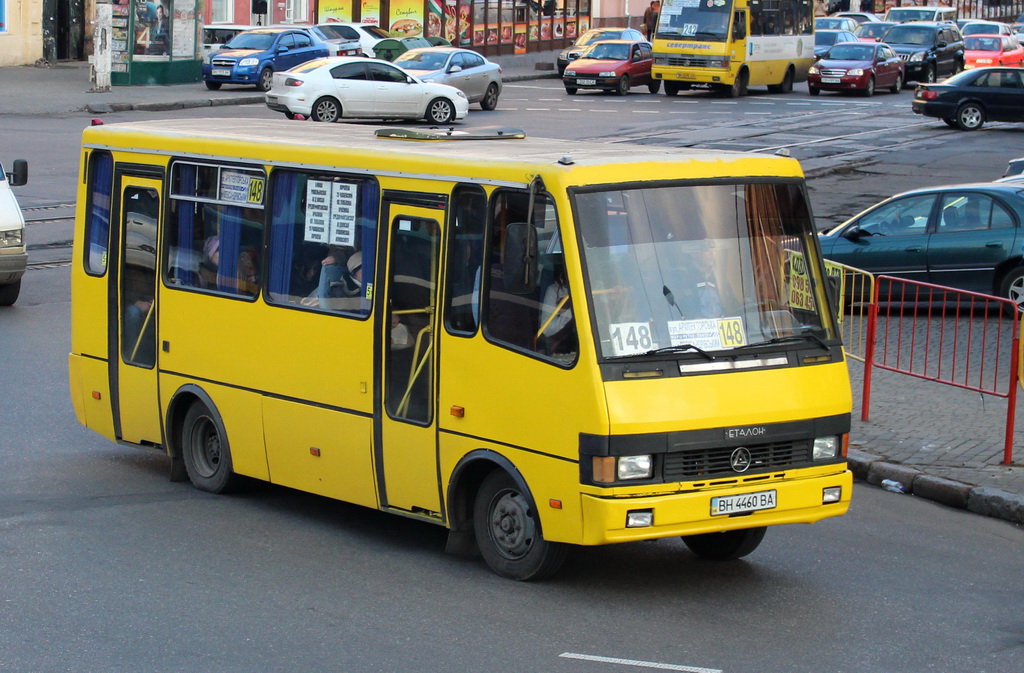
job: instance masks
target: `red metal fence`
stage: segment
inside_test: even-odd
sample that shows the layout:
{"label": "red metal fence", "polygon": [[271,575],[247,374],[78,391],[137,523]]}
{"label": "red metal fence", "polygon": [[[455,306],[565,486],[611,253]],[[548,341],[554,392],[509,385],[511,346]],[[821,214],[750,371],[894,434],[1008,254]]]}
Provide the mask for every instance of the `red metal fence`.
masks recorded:
{"label": "red metal fence", "polygon": [[869,415],[872,371],[875,367],[1006,399],[1007,407],[1003,464],[1011,465],[1020,344],[1020,314],[1014,302],[988,295],[886,276],[875,278],[875,295],[868,312],[862,411],[862,421],[868,421]]}

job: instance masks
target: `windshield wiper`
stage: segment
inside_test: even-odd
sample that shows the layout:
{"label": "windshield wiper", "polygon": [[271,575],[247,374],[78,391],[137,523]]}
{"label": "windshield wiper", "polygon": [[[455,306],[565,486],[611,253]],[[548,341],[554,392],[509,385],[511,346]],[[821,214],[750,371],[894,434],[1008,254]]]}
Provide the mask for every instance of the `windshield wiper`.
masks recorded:
{"label": "windshield wiper", "polygon": [[741,350],[770,345],[799,342],[810,340],[814,342],[824,350],[828,351],[829,347],[821,338],[811,332],[806,332],[801,334],[776,337],[763,341],[736,347],[734,350]]}
{"label": "windshield wiper", "polygon": [[681,345],[662,347],[644,352],[608,357],[607,360],[615,360],[627,358],[685,352],[692,351],[698,353],[705,358],[710,361],[716,360],[715,356],[700,348],[692,344],[685,344]]}

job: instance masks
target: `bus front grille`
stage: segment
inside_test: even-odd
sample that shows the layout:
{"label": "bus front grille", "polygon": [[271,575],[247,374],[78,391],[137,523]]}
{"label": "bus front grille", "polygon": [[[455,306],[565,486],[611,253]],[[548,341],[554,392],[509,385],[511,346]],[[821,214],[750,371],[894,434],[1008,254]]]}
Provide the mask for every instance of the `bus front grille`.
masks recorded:
{"label": "bus front grille", "polygon": [[691,67],[706,68],[710,67],[710,58],[694,55],[692,56],[688,55],[686,56],[669,56],[667,59],[667,66],[684,67]]}
{"label": "bus front grille", "polygon": [[[740,474],[732,468],[733,453],[740,447],[734,446],[713,448],[691,449],[664,454],[663,478],[666,482],[730,476],[736,476]],[[807,464],[811,461],[811,440],[776,442],[745,446],[750,455],[749,467],[742,474],[748,474]]]}

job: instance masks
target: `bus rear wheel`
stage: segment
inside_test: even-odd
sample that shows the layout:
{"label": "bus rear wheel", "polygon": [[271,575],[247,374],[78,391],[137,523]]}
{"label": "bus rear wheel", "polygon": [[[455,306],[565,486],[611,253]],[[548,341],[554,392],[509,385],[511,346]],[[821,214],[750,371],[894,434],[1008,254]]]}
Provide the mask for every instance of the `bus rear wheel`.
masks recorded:
{"label": "bus rear wheel", "polygon": [[690,550],[700,557],[709,560],[722,561],[739,559],[752,553],[760,544],[766,534],[766,527],[755,528],[687,536],[683,536],[682,540]]}
{"label": "bus rear wheel", "polygon": [[197,400],[191,405],[182,423],[181,448],[187,474],[191,482],[197,489],[213,493],[224,493],[230,491],[235,481],[229,447],[220,422],[206,404]]}
{"label": "bus rear wheel", "polygon": [[482,557],[494,573],[507,578],[523,581],[549,577],[561,567],[567,552],[565,545],[544,540],[541,534],[538,518],[530,496],[505,471],[497,470],[490,473],[482,482],[474,504],[473,523],[476,538]]}

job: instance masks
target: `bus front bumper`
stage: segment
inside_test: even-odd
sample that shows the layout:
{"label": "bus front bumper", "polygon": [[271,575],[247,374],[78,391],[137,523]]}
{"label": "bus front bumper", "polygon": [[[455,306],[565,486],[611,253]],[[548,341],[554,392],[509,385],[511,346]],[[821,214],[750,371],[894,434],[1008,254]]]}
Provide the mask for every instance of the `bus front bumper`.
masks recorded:
{"label": "bus front bumper", "polygon": [[[793,523],[812,523],[825,518],[843,515],[848,511],[852,489],[852,473],[845,469],[839,472],[748,484],[742,487],[707,489],[692,492],[642,497],[597,497],[587,494],[582,495],[583,524],[583,545],[595,545],[660,538]],[[742,514],[712,515],[712,498],[745,494],[763,494],[774,490],[774,507]],[[651,526],[627,527],[627,520],[651,511]],[[825,489],[836,489],[840,489],[836,502],[823,503]]]}

